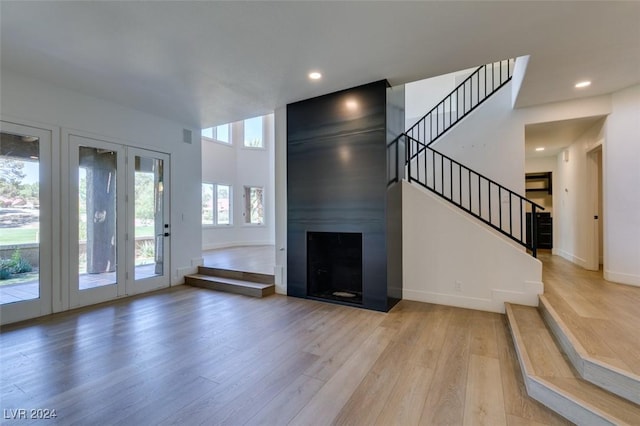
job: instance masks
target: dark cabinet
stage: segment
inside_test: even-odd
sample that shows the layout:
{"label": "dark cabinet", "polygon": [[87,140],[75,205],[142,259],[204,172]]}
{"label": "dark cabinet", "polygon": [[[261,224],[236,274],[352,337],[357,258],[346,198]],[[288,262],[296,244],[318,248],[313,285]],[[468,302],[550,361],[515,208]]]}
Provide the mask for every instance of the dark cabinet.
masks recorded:
{"label": "dark cabinet", "polygon": [[539,173],[527,173],[525,176],[525,188],[526,192],[543,192],[552,195],[552,172],[541,172]]}
{"label": "dark cabinet", "polygon": [[[537,248],[546,249],[551,249],[553,246],[552,218],[550,213],[541,212],[536,214],[537,224]],[[531,213],[527,213],[526,219],[527,239],[527,244],[531,244]]]}

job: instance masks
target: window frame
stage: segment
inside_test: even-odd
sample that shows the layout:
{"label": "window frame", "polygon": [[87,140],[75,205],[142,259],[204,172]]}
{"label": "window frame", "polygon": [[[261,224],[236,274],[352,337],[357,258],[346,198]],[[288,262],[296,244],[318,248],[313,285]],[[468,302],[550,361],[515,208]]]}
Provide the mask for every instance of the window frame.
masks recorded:
{"label": "window frame", "polygon": [[[242,121],[243,128],[243,135],[242,148],[249,150],[266,150],[267,148],[266,144],[265,131],[265,116],[257,116],[246,119]],[[261,145],[259,146],[255,146],[247,145],[246,134],[246,122],[250,120],[258,120],[259,118],[260,124],[260,131],[261,135],[260,139]]]}
{"label": "window frame", "polygon": [[[201,182],[201,192],[205,186],[210,186],[212,193],[212,223],[204,223],[204,204],[201,197],[201,226],[206,228],[227,227],[233,226],[233,188],[231,184],[221,183],[216,183],[205,181]],[[227,187],[229,192],[228,199],[229,223],[219,223],[218,200],[218,186],[223,186]]]}
{"label": "window frame", "polygon": [[[265,186],[255,185],[243,185],[243,226],[258,227],[262,227],[266,226],[265,190]],[[250,197],[251,189],[262,189],[262,222],[256,223],[251,222],[250,202],[248,201],[248,197]]]}
{"label": "window frame", "polygon": [[[218,143],[225,146],[233,146],[232,127],[232,123],[225,123],[219,125],[201,129],[201,139],[205,140],[209,142],[213,142]],[[218,139],[218,128],[223,126],[227,126],[228,130],[227,131],[228,138],[228,142],[223,141],[225,140]],[[212,138],[202,134],[203,130],[212,129]]]}

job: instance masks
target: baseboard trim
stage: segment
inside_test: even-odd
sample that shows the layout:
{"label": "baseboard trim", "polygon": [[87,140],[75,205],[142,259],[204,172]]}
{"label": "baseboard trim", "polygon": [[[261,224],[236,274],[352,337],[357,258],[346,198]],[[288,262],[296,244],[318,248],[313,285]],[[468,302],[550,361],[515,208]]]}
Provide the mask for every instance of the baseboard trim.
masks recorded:
{"label": "baseboard trim", "polygon": [[449,294],[422,291],[403,288],[403,299],[414,301],[444,305],[469,309],[473,309],[498,313],[504,313],[504,305],[502,302],[489,299],[479,298]]}
{"label": "baseboard trim", "polygon": [[583,268],[588,269],[587,266],[587,261],[584,259],[567,252],[561,249],[552,249],[552,254],[557,255]]}
{"label": "baseboard trim", "polygon": [[635,286],[640,286],[640,275],[630,274],[608,270],[609,269],[604,269],[604,278],[609,281],[617,283]]}

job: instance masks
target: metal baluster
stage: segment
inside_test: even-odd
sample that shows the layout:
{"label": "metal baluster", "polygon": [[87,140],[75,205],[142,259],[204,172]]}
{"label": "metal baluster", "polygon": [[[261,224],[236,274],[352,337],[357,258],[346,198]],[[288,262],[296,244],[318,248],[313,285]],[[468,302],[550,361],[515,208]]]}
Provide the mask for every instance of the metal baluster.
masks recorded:
{"label": "metal baluster", "polygon": [[466,82],[464,82],[462,88],[463,86],[463,118],[466,113]]}
{"label": "metal baluster", "polygon": [[406,150],[408,154],[408,178],[409,182],[412,182],[412,172],[411,168],[413,149],[413,140],[409,138],[408,145],[408,149]]}
{"label": "metal baluster", "polygon": [[491,204],[491,181],[488,181],[488,212],[489,222],[492,223]]}
{"label": "metal baluster", "polygon": [[453,126],[452,125],[452,94],[450,94],[449,97],[449,106],[450,104],[449,113],[449,127]]}
{"label": "metal baluster", "polygon": [[462,170],[460,165],[458,163],[459,177],[459,184],[458,182],[459,188],[459,199],[458,197],[459,206],[462,206]]}
{"label": "metal baluster", "polygon": [[444,158],[442,154],[440,154],[441,160],[441,182],[440,189],[443,196],[444,196]]}
{"label": "metal baluster", "polygon": [[513,195],[511,191],[509,191],[509,233],[512,237],[513,235],[513,205],[512,201],[513,199]]}
{"label": "metal baluster", "polygon": [[452,164],[451,160],[448,160],[449,167],[450,173],[450,200],[453,201],[453,175]]}
{"label": "metal baluster", "polygon": [[467,168],[468,178],[468,188],[469,208],[470,213],[472,210],[472,198],[471,191],[472,193],[471,177],[471,173],[470,169]]}
{"label": "metal baluster", "polygon": [[[520,239],[525,242],[525,246],[526,244],[526,235],[523,236],[523,222],[522,218],[523,214],[523,200],[521,196],[519,200],[520,206],[520,211],[519,209],[520,219]],[[510,213],[510,218],[511,216],[511,211]]]}
{"label": "metal baluster", "polygon": [[499,223],[501,231],[503,229],[502,224],[502,212],[501,193],[502,188],[500,185],[498,188],[498,193],[499,211]]}
{"label": "metal baluster", "polygon": [[479,210],[478,210],[480,218],[481,216],[482,218],[481,203],[481,177],[478,173],[478,204]]}
{"label": "metal baluster", "polygon": [[432,150],[431,155],[432,153],[432,180],[433,186],[434,192],[436,188],[435,173],[435,151]]}
{"label": "metal baluster", "polygon": [[532,247],[532,254],[535,259],[537,256],[537,224],[536,209],[536,205],[532,203],[531,231]]}
{"label": "metal baluster", "polygon": [[495,63],[492,63],[492,92],[495,91]]}
{"label": "metal baluster", "polygon": [[477,106],[480,102],[480,96],[479,85],[480,87],[479,80],[479,72],[476,77],[477,79],[477,95],[476,104]]}

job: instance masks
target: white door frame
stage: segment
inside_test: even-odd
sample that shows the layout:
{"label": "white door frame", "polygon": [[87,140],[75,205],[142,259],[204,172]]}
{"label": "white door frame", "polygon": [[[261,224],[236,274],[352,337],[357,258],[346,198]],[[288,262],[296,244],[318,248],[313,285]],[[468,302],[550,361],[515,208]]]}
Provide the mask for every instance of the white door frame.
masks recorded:
{"label": "white door frame", "polygon": [[[67,178],[62,182],[67,196],[66,204],[68,208],[66,232],[64,234],[67,238],[63,238],[63,245],[68,251],[68,267],[64,269],[63,279],[69,286],[69,308],[94,304],[113,299],[125,295],[126,253],[125,233],[126,229],[126,201],[125,197],[126,187],[125,149],[122,145],[73,133],[69,133],[67,138],[69,147],[68,154],[67,173],[62,174]],[[107,285],[90,289],[80,290],[79,285],[78,267],[79,263],[78,230],[78,176],[79,164],[78,153],[81,146],[104,149],[115,152],[117,156],[116,187],[116,214],[117,218],[116,227],[116,259],[117,264],[115,284]]]}
{"label": "white door frame", "polygon": [[599,228],[603,218],[603,213],[600,209],[599,201],[603,196],[604,188],[599,186],[599,176],[603,163],[603,147],[601,141],[597,146],[587,152],[587,191],[588,197],[587,220],[587,229],[586,229],[588,245],[586,264],[585,269],[598,271],[600,263],[600,235]]}
{"label": "white door frame", "polygon": [[56,128],[37,125],[32,125],[3,118],[0,124],[1,132],[39,137],[39,196],[40,200],[39,253],[39,298],[6,304],[0,307],[0,324],[15,322],[48,314],[53,312],[54,300],[53,302],[54,287],[59,289],[60,281],[57,274],[59,269],[54,270],[54,241],[59,241],[59,232],[60,228],[55,219],[59,217],[59,204],[53,201],[59,199],[59,182],[55,180],[53,171],[57,166],[57,162],[54,164],[59,147],[58,133]]}
{"label": "white door frame", "polygon": [[[127,269],[126,294],[131,295],[151,291],[157,289],[169,287],[171,279],[170,258],[170,198],[170,154],[134,147],[127,147],[127,238]],[[134,187],[135,161],[135,156],[158,159],[163,161],[163,230],[162,235],[155,235],[163,240],[162,246],[163,250],[162,256],[163,262],[163,275],[135,280],[135,273],[135,191]],[[165,224],[169,226],[164,229]]]}

